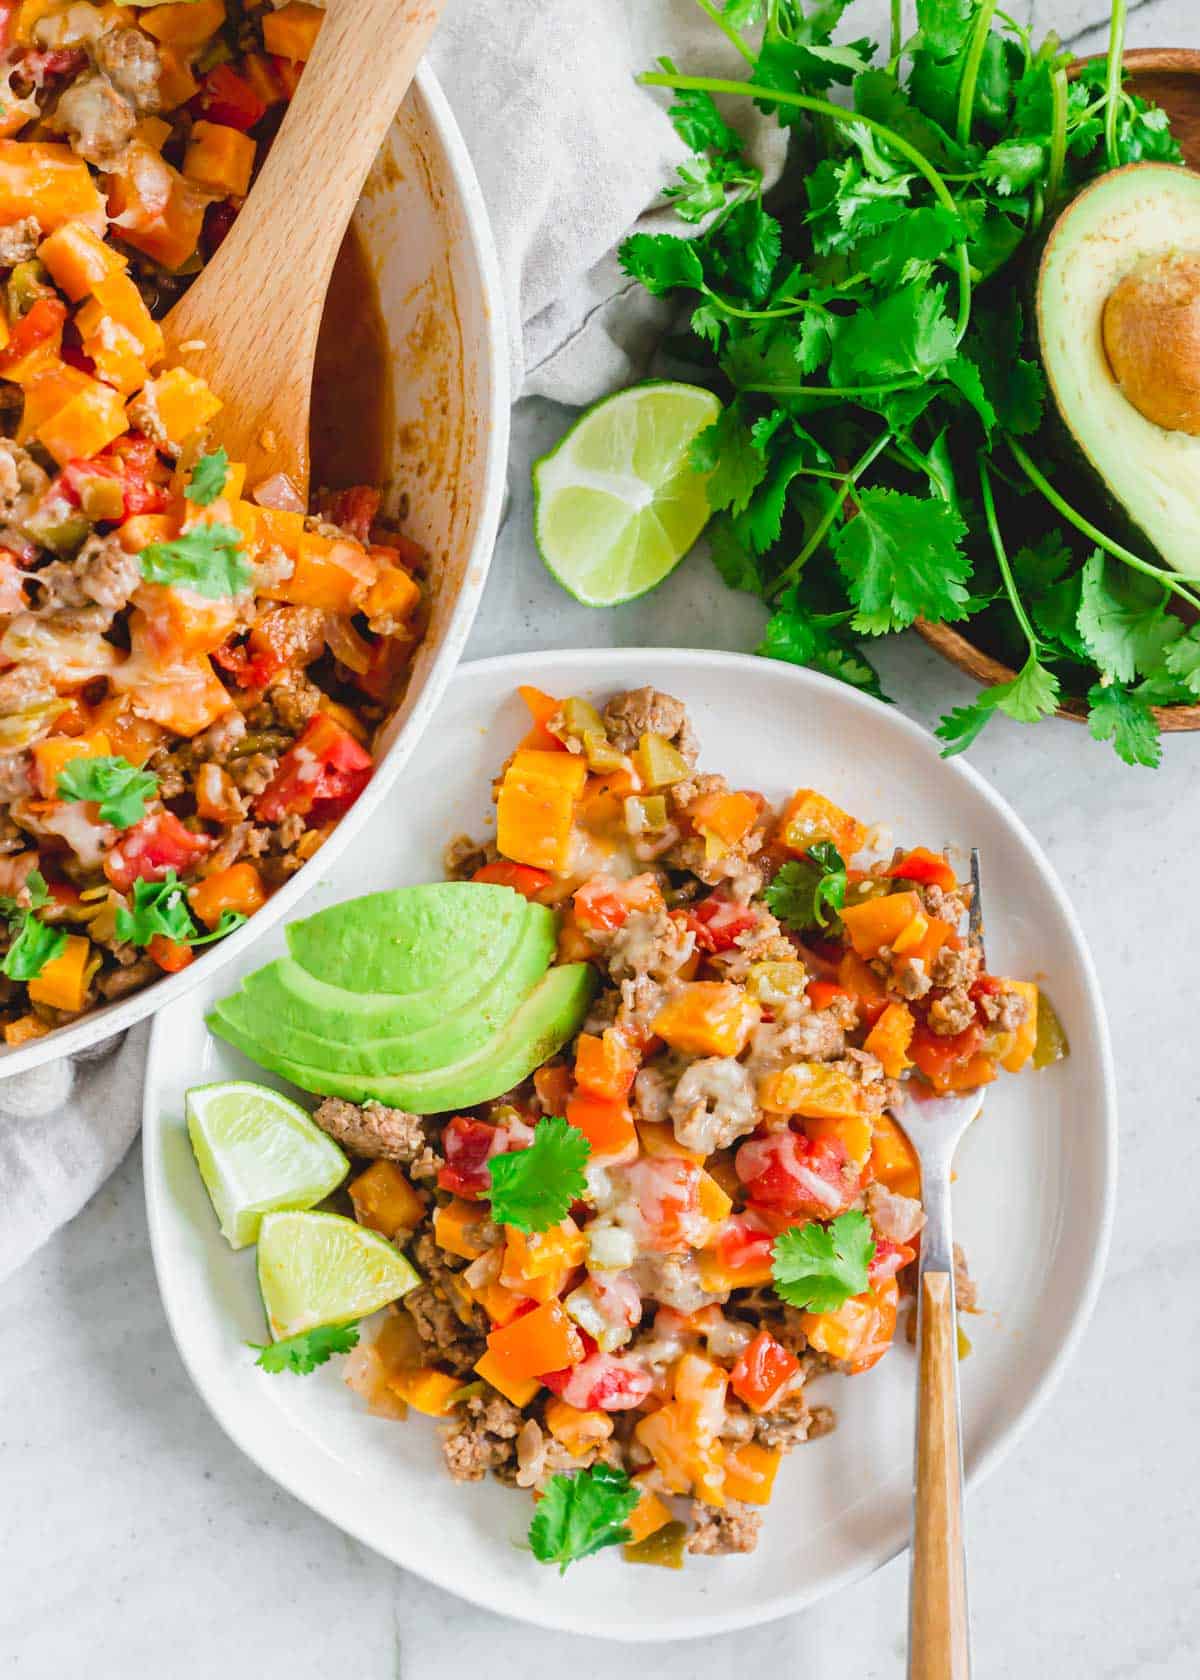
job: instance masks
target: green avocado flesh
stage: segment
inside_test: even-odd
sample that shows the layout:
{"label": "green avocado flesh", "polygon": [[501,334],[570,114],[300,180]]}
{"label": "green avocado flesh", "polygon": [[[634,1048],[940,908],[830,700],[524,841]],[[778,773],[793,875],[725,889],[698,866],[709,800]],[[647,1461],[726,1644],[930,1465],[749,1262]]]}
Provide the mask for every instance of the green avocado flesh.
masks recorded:
{"label": "green avocado flesh", "polygon": [[225,1015],[225,1005],[221,1003],[208,1019],[209,1028],[266,1069],[278,1073],[308,1092],[355,1101],[372,1099],[422,1115],[469,1107],[509,1091],[557,1051],[579,1030],[596,985],[595,970],[586,962],[555,967],[546,973],[503,1028],[476,1052],[453,1064],[425,1072],[385,1074],[353,1074],[317,1067],[289,1058],[277,1040],[268,1048]]}
{"label": "green avocado flesh", "polygon": [[[249,987],[220,1003],[221,1018],[258,1042],[273,1044],[297,1062],[351,1074],[393,1074],[428,1071],[455,1063],[481,1048],[501,1030],[549,967],[555,952],[556,934],[554,914],[544,906],[531,904],[522,937],[512,960],[486,982],[470,1001],[415,1032],[406,1025],[402,1000],[382,994],[372,999],[325,985],[323,991],[341,997],[335,1025],[323,999],[317,1008],[289,990],[292,979],[285,958],[253,978],[267,983]],[[394,1006],[391,1019],[385,1007]]]}
{"label": "green avocado flesh", "polygon": [[1179,251],[1200,251],[1200,175],[1172,165],[1150,163],[1128,166],[1100,177],[1067,206],[1052,229],[1042,257],[1036,290],[1039,351],[1058,415],[1084,461],[1107,495],[1171,568],[1185,575],[1200,576],[1200,437],[1162,428],[1143,416],[1124,394],[1110,367],[1103,340],[1104,305],[1117,284],[1147,259]]}
{"label": "green avocado flesh", "polygon": [[[445,882],[376,893],[330,907],[286,929],[290,956],[314,977],[351,992],[405,994],[436,991],[441,1010],[465,1002],[498,967],[497,950],[512,949],[528,911],[527,901],[511,888],[487,883]],[[450,1001],[452,984],[457,980],[467,987],[461,996]]]}

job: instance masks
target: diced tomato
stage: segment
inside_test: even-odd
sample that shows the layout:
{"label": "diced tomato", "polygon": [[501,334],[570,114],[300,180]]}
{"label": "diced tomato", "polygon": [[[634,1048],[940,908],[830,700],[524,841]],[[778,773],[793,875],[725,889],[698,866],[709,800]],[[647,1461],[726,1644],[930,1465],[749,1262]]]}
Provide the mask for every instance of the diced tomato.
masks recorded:
{"label": "diced tomato", "polygon": [[717,1258],[723,1271],[734,1273],[741,1271],[757,1270],[770,1265],[774,1237],[752,1208],[743,1213],[735,1213],[725,1220],[715,1247]]}
{"label": "diced tomato", "polygon": [[473,876],[472,880],[511,887],[531,901],[536,901],[539,895],[554,883],[552,876],[544,870],[503,859],[482,866]]}
{"label": "diced tomato", "polygon": [[378,513],[381,498],[378,490],[365,484],[337,492],[331,497],[326,505],[326,516],[329,522],[341,528],[358,541],[365,545],[369,543],[371,527]]}
{"label": "diced tomato", "polygon": [[848,1209],[860,1190],[860,1175],[849,1162],[845,1146],[836,1137],[812,1140],[789,1129],[749,1139],[738,1148],[734,1166],[752,1201],[770,1210],[827,1220]]}
{"label": "diced tomato", "polygon": [[739,1358],[730,1373],[730,1386],[742,1401],[757,1413],[767,1410],[776,1402],[784,1385],[799,1369],[799,1361],[767,1331],[761,1330]]}
{"label": "diced tomato", "polygon": [[232,68],[227,62],[216,66],[205,75],[200,91],[189,104],[194,114],[211,122],[246,132],[255,126],[266,113],[267,105],[249,81]]}
{"label": "diced tomato", "polygon": [[710,1224],[700,1207],[700,1186],[701,1170],[698,1164],[681,1156],[643,1157],[624,1168],[641,1241],[647,1247],[659,1252],[671,1252],[698,1246],[706,1238]]}
{"label": "diced tomato", "polygon": [[208,836],[191,833],[171,811],[161,811],[145,817],[125,832],[104,860],[104,871],[109,881],[119,892],[128,892],[137,879],[161,880],[173,869],[182,877],[195,861],[209,851],[215,843]]}
{"label": "diced tomato", "polygon": [[442,1133],[442,1146],[445,1162],[438,1175],[438,1187],[468,1199],[475,1199],[487,1194],[490,1188],[490,1176],[485,1165],[492,1155],[504,1152],[507,1143],[499,1128],[467,1116],[454,1116]]}
{"label": "diced tomato", "polygon": [[148,513],[162,512],[169,502],[166,472],[150,439],[134,433],[91,459],[68,461],[52,485],[50,495],[60,493],[74,506],[78,506],[83,485],[98,478],[111,479],[122,484],[123,508],[119,522]]}
{"label": "diced tomato", "polygon": [[309,720],[297,741],[281,758],[271,782],[255,802],[255,814],[264,822],[275,823],[292,814],[304,816],[312,827],[341,816],[352,805],[368,782],[372,768],[371,756],[344,727],[320,711]]}
{"label": "diced tomato", "polygon": [[304,66],[302,61],[293,61],[274,54],[267,54],[271,65],[282,91],[282,97],[288,101],[294,96]]}
{"label": "diced tomato", "polygon": [[875,1234],[875,1252],[869,1264],[868,1273],[869,1282],[873,1286],[893,1277],[916,1257],[916,1249],[907,1244],[899,1244]]}
{"label": "diced tomato", "polygon": [[69,365],[91,376],[95,375],[95,361],[85,353],[79,345],[75,344],[64,343],[60,352],[63,361]]}
{"label": "diced tomato", "polygon": [[583,1361],[560,1370],[542,1375],[542,1382],[567,1403],[581,1410],[617,1411],[637,1407],[646,1399],[653,1384],[649,1371],[629,1360],[597,1350],[591,1338],[584,1336],[589,1352]]}
{"label": "diced tomato", "polygon": [[956,874],[943,855],[935,853],[924,847],[918,847],[907,853],[885,871],[887,878],[912,881],[924,885],[935,885],[947,892],[954,891],[958,884]]}
{"label": "diced tomato", "polygon": [[593,930],[612,931],[622,926],[630,914],[636,911],[654,911],[664,907],[661,891],[653,874],[644,874],[625,881],[619,881],[605,874],[598,874],[576,891],[574,898],[576,920],[582,927]]}
{"label": "diced tomato", "polygon": [[925,1023],[917,1023],[907,1054],[921,1074],[936,1086],[945,1084],[955,1067],[966,1064],[982,1048],[983,1030],[977,1022],[957,1034],[948,1036],[936,1035]]}
{"label": "diced tomato", "polygon": [[72,75],[83,69],[87,62],[87,54],[81,50],[68,48],[55,48],[46,50],[30,50],[22,53],[17,62],[18,72],[40,86],[47,78]]}
{"label": "diced tomato", "polygon": [[805,989],[808,999],[814,1010],[821,1011],[830,1008],[838,999],[843,998],[853,1002],[851,993],[844,987],[837,983],[823,980],[808,982]]}
{"label": "diced tomato", "polygon": [[59,297],[37,297],[26,313],[12,327],[8,344],[0,354],[0,375],[18,363],[31,352],[60,332],[67,316],[67,307]]}
{"label": "diced tomato", "polygon": [[161,934],[154,934],[147,947],[147,953],[156,964],[167,973],[179,972],[195,959],[196,953],[189,944],[173,941]]}
{"label": "diced tomato", "polygon": [[686,926],[693,932],[697,949],[710,953],[725,951],[733,948],[739,935],[753,928],[757,921],[756,913],[747,907],[739,905],[717,892],[684,912]]}

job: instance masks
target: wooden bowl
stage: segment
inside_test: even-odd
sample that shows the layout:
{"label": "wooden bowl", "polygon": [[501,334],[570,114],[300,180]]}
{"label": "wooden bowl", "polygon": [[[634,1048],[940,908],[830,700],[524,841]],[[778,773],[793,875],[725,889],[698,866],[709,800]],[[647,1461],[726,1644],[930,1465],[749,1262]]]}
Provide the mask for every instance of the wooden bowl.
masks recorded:
{"label": "wooden bowl", "polygon": [[[1166,110],[1188,166],[1200,171],[1200,51],[1185,49],[1143,49],[1127,52],[1124,62],[1137,93]],[[956,667],[979,682],[989,686],[1012,680],[1017,672],[985,653],[952,626],[918,620],[915,627],[924,640]],[[1200,730],[1200,705],[1187,704],[1152,708],[1160,729],[1169,732]],[[1058,715],[1080,722],[1087,720],[1087,702],[1072,698],[1064,701]]]}

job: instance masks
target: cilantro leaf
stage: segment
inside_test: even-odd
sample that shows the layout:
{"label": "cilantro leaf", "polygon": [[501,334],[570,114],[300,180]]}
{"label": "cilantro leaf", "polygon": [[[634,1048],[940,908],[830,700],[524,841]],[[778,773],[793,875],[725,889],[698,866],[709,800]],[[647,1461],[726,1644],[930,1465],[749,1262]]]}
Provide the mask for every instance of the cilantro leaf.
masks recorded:
{"label": "cilantro leaf", "polygon": [[1157,723],[1147,700],[1117,682],[1094,684],[1088,691],[1088,728],[1094,739],[1111,741],[1116,752],[1126,764],[1154,768],[1161,762],[1161,745]]}
{"label": "cilantro leaf", "polygon": [[976,411],[983,425],[985,433],[989,436],[997,423],[997,413],[985,390],[981,373],[976,363],[966,354],[959,352],[947,364],[944,371],[947,378]]}
{"label": "cilantro leaf", "polygon": [[563,1574],[568,1565],[607,1547],[629,1541],[631,1536],[626,1524],[641,1496],[626,1472],[600,1462],[591,1467],[572,1474],[555,1473],[545,1485],[528,1530],[529,1545],[537,1561],[558,1565]]}
{"label": "cilantro leaf", "polygon": [[81,757],[68,760],[59,771],[56,782],[56,791],[59,798],[71,801],[95,801],[99,807],[98,814],[101,821],[123,830],[138,822],[145,814],[146,803],[158,790],[158,778],[153,773],[138,769],[121,756],[100,756],[92,758]]}
{"label": "cilantro leaf", "polygon": [[189,482],[184,491],[184,495],[187,500],[199,506],[208,506],[223,492],[227,481],[229,461],[227,453],[222,446],[214,452],[200,457],[193,467]]}
{"label": "cilantro leaf", "polygon": [[955,708],[941,717],[934,732],[937,738],[943,742],[942,757],[951,757],[967,749],[972,745],[994,714],[993,704],[979,700],[967,706]]}
{"label": "cilantro leaf", "polygon": [[41,908],[50,902],[50,893],[45,879],[39,869],[32,869],[25,879],[24,885],[29,897],[30,907],[35,910]]}
{"label": "cilantro leaf", "polygon": [[964,45],[970,32],[976,8],[975,0],[917,0],[916,14],[923,45],[936,58],[941,59],[953,57]]}
{"label": "cilantro leaf", "polygon": [[298,1375],[308,1374],[337,1354],[349,1353],[359,1342],[359,1324],[355,1323],[321,1326],[266,1345],[250,1343],[246,1344],[259,1354],[254,1364],[271,1374],[289,1371]]}
{"label": "cilantro leaf", "polygon": [[756,197],[742,201],[730,212],[708,249],[712,272],[720,279],[739,290],[754,304],[761,304],[766,300],[782,246],[782,231],[778,221],[763,210],[760,199]]}
{"label": "cilantro leaf", "polygon": [[856,494],[858,514],[843,524],[832,540],[836,558],[857,611],[853,624],[855,630],[872,635],[909,626],[918,616],[937,621],[962,618],[969,595],[964,585],[971,572],[971,562],[958,546],[966,528],[961,517],[948,503],[880,489],[869,489]]}
{"label": "cilantro leaf", "polygon": [[622,270],[643,285],[654,295],[660,296],[678,287],[702,288],[703,283],[703,267],[694,242],[671,235],[637,233],[626,239],[619,248],[618,257]]}
{"label": "cilantro leaf", "polygon": [[[803,858],[784,863],[764,891],[764,900],[778,920],[795,930],[828,926],[843,906],[847,885],[846,865],[835,845],[829,842],[820,842],[809,849]],[[826,916],[827,907],[834,915]]]}
{"label": "cilantro leaf", "polygon": [[862,1293],[868,1286],[868,1269],[876,1248],[870,1220],[863,1212],[852,1210],[838,1216],[827,1226],[814,1221],[798,1227],[790,1227],[776,1238],[772,1248],[774,1288],[784,1301],[797,1308],[817,1312],[835,1312],[851,1297]]}
{"label": "cilantro leaf", "polygon": [[929,375],[946,364],[954,356],[956,347],[954,327],[944,308],[945,287],[912,284],[886,297],[876,306],[861,306],[838,334],[831,363],[832,384],[846,386],[884,384],[909,374]]}
{"label": "cilantro leaf", "polygon": [[1166,613],[1167,592],[1161,585],[1111,560],[1098,548],[1083,566],[1081,598],[1078,613],[1078,628],[1086,649],[1103,674],[1125,684],[1140,674],[1149,674],[1162,665],[1165,652],[1182,634],[1182,622]]}
{"label": "cilantro leaf", "polygon": [[26,982],[39,976],[46,965],[65,949],[67,941],[66,933],[45,923],[30,911],[22,911],[15,922],[15,934],[0,964],[0,973],[10,980]]}
{"label": "cilantro leaf", "polygon": [[691,464],[697,472],[707,473],[706,492],[710,507],[717,511],[727,508],[739,512],[745,509],[754,491],[766,475],[767,463],[744,422],[739,406],[736,402],[723,409],[717,420],[698,434],[693,441],[690,454]]}
{"label": "cilantro leaf", "polygon": [[1025,139],[1010,139],[990,147],[983,164],[983,176],[1002,197],[1021,192],[1031,185],[1044,171],[1046,159],[1044,147],[1039,141]]}
{"label": "cilantro leaf", "polygon": [[196,526],[172,540],[150,544],[139,553],[141,575],[151,582],[188,587],[205,596],[215,598],[239,594],[249,586],[251,575],[250,565],[241,551],[243,536],[237,529],[221,524]]}
{"label": "cilantro leaf", "polygon": [[587,1188],[583,1169],[591,1153],[587,1137],[577,1128],[558,1116],[540,1120],[536,1125],[533,1143],[527,1148],[494,1156],[489,1163],[491,1212],[494,1220],[528,1233],[543,1232],[564,1220],[573,1202],[582,1198]]}
{"label": "cilantro leaf", "polygon": [[848,619],[848,613],[815,614],[799,602],[797,586],[781,595],[776,612],[768,622],[763,641],[756,650],[760,655],[808,666],[880,698],[884,698],[877,672],[867,659],[838,632]]}
{"label": "cilantro leaf", "polygon": [[850,261],[878,287],[888,289],[923,276],[934,261],[940,258],[953,247],[964,231],[959,218],[939,205],[914,208],[882,230],[866,237],[855,245]]}
{"label": "cilantro leaf", "polygon": [[1193,695],[1200,694],[1200,626],[1193,625],[1186,633],[1175,641],[1166,651],[1165,660],[1166,669]]}
{"label": "cilantro leaf", "polygon": [[157,934],[175,943],[189,943],[195,937],[196,928],[187,905],[185,888],[172,868],[161,881],[138,878],[133,883],[131,909],[120,906],[116,910],[115,927],[117,938],[140,947],[146,947]]}
{"label": "cilantro leaf", "polygon": [[[677,90],[667,114],[679,137],[695,153],[710,152],[725,160],[740,160],[742,156],[742,137],[723,118],[710,94],[701,90]],[[676,66],[668,59],[659,59],[660,67],[672,73]]]}
{"label": "cilantro leaf", "polygon": [[1057,677],[1039,662],[1036,654],[1031,650],[1023,667],[1015,678],[985,690],[981,698],[1019,722],[1030,723],[1052,714],[1060,702],[1060,687]]}
{"label": "cilantro leaf", "polygon": [[1004,311],[980,307],[974,310],[965,348],[981,374],[984,389],[1002,427],[1018,436],[1030,434],[1040,426],[1045,396],[1045,379],[1039,367],[1019,354],[1023,344],[1023,320],[1020,306],[1015,304]]}

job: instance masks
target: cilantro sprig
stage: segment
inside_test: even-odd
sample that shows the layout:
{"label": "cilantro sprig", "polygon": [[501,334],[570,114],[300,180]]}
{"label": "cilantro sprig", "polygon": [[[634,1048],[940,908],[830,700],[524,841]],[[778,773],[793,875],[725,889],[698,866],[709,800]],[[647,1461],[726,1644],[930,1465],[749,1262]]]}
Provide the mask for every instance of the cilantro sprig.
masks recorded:
{"label": "cilantro sprig", "polygon": [[69,759],[59,771],[56,781],[56,791],[59,798],[70,801],[93,801],[97,803],[100,820],[122,830],[134,825],[145,815],[146,804],[158,791],[158,777],[151,772],[139,769],[120,756]]}
{"label": "cilantro sprig", "polygon": [[513,1226],[526,1233],[541,1233],[560,1223],[587,1188],[583,1169],[591,1153],[586,1135],[561,1117],[539,1119],[530,1147],[494,1156],[489,1162],[491,1214],[495,1221]]}
{"label": "cilantro sprig", "polygon": [[26,877],[24,885],[29,902],[25,906],[9,895],[0,896],[0,914],[9,922],[10,944],[0,962],[0,974],[13,981],[24,982],[37,978],[48,963],[61,953],[67,942],[67,933],[42,921],[35,913],[51,901],[45,877],[36,868]]}
{"label": "cilantro sprig", "polygon": [[[1166,611],[1171,596],[1200,609],[1200,590],[1130,550],[1090,520],[1067,487],[1022,299],[1021,271],[1056,212],[1089,180],[1122,163],[1181,160],[1164,114],[1130,91],[1121,66],[1126,0],[1112,0],[1111,54],[1068,80],[1069,54],[982,0],[916,0],[916,33],[904,37],[904,8],[895,4],[886,61],[868,40],[834,41],[834,29],[854,16],[851,0],[699,1],[748,65],[744,81],[688,76],[666,59],[642,82],[674,94],[668,115],[690,152],[668,194],[688,236],[636,233],[620,247],[623,269],[651,292],[685,305],[691,332],[672,341],[672,354],[724,400],[721,415],[693,444],[692,463],[706,474],[711,554],[726,583],[761,597],[772,610],[759,653],[811,666],[876,695],[881,685],[867,650],[873,640],[918,622],[971,624],[971,637],[1017,673],[941,721],[945,753],[964,750],[996,712],[1034,723],[1070,695],[1088,701],[1091,732],[1133,764],[1157,761],[1154,707],[1200,694],[1200,642]],[[764,203],[764,181],[712,96],[755,101],[803,150],[802,201],[774,215]]]}
{"label": "cilantro sprig", "polygon": [[571,1474],[557,1473],[547,1481],[528,1529],[528,1542],[535,1558],[542,1563],[557,1564],[561,1575],[569,1565],[610,1546],[630,1541],[631,1535],[626,1525],[641,1496],[626,1472],[598,1462],[591,1467]]}
{"label": "cilantro sprig", "polygon": [[115,930],[118,939],[142,947],[148,946],[154,938],[160,936],[174,943],[200,947],[224,938],[247,919],[243,913],[227,910],[222,913],[215,928],[203,935],[199,933],[187,904],[186,889],[172,868],[158,881],[139,878],[133,882],[130,907],[118,906],[115,917]]}
{"label": "cilantro sprig", "polygon": [[251,568],[242,550],[243,534],[233,527],[218,523],[197,526],[168,541],[152,543],[140,551],[139,562],[142,575],[147,581],[171,585],[181,585],[210,598],[238,595],[248,587],[251,579]]}
{"label": "cilantro sprig", "polygon": [[256,1366],[271,1374],[290,1372],[297,1375],[306,1375],[325,1363],[334,1355],[348,1353],[358,1344],[360,1326],[356,1323],[322,1326],[267,1344],[247,1343],[257,1353]]}
{"label": "cilantro sprig", "polygon": [[844,905],[847,883],[846,865],[836,846],[830,842],[819,842],[809,849],[803,858],[787,862],[778,871],[764,891],[764,898],[771,912],[785,925],[799,931],[815,927],[826,928]]}
{"label": "cilantro sprig", "polygon": [[784,1301],[797,1308],[818,1313],[835,1312],[850,1298],[864,1292],[868,1285],[868,1268],[876,1250],[870,1219],[861,1211],[849,1210],[825,1225],[815,1221],[785,1230],[775,1239],[772,1250],[774,1288]]}

